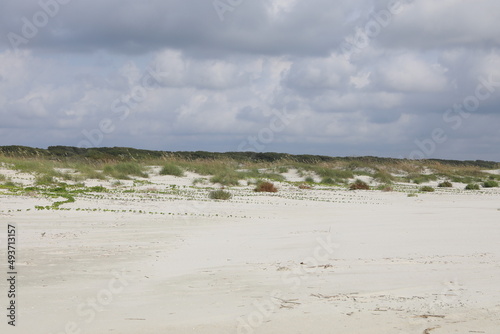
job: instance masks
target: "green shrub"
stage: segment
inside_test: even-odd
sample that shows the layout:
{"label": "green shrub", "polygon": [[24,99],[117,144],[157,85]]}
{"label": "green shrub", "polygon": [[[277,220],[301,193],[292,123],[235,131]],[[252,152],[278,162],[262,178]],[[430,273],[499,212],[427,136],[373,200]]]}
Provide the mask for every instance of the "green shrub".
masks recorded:
{"label": "green shrub", "polygon": [[198,184],[206,184],[208,180],[205,178],[197,178],[193,180],[192,184],[195,186]]}
{"label": "green shrub", "polygon": [[107,175],[117,179],[130,179],[129,175],[130,176],[149,177],[144,171],[145,168],[137,163],[131,162],[124,163],[120,163],[113,165],[105,165],[103,172]]}
{"label": "green shrub", "polygon": [[53,177],[49,175],[40,175],[35,178],[35,184],[38,185],[51,185],[55,183],[55,181]]}
{"label": "green shrub", "polygon": [[350,190],[370,190],[370,189],[369,185],[365,182],[359,179],[356,179],[354,183],[352,183],[349,187]]}
{"label": "green shrub", "polygon": [[280,173],[287,173],[289,171],[288,167],[282,166],[281,167],[277,167],[277,172]]}
{"label": "green shrub", "polygon": [[419,189],[422,192],[433,192],[436,190],[432,187],[428,186],[424,186]]}
{"label": "green shrub", "polygon": [[313,169],[320,177],[325,178],[342,179],[346,179],[353,178],[354,176],[353,172],[348,170],[337,169],[323,168],[315,168],[317,169]]}
{"label": "green shrub", "polygon": [[270,182],[262,182],[257,185],[257,186],[254,190],[254,191],[259,192],[276,192],[278,191],[274,184]]}
{"label": "green shrub", "polygon": [[472,184],[468,184],[465,188],[465,190],[480,190],[480,186],[477,184],[476,184],[470,183]]}
{"label": "green shrub", "polygon": [[486,188],[490,188],[497,187],[499,186],[498,182],[491,180],[487,181],[486,180],[483,184],[483,187]]}
{"label": "green shrub", "polygon": [[229,186],[235,186],[239,185],[239,182],[240,178],[238,174],[234,172],[230,173],[214,175],[210,180],[213,183],[218,183],[222,185]]}
{"label": "green shrub", "polygon": [[313,177],[309,176],[305,178],[305,182],[309,183],[313,183],[315,182]]}
{"label": "green shrub", "polygon": [[429,174],[410,174],[404,178],[407,180],[416,184],[427,183],[425,182],[436,181],[438,178],[438,176],[433,174],[427,175]]}
{"label": "green shrub", "polygon": [[212,191],[209,193],[209,197],[210,199],[223,200],[228,200],[232,197],[231,193],[228,192],[221,189],[219,190]]}
{"label": "green shrub", "polygon": [[394,178],[391,174],[386,171],[379,171],[373,175],[374,179],[382,183],[387,184],[391,184],[394,179]]}
{"label": "green shrub", "polygon": [[440,183],[439,182],[438,187],[445,188],[449,188],[453,187],[453,184],[452,183],[448,181],[445,181]]}
{"label": "green shrub", "polygon": [[180,169],[177,165],[171,164],[165,164],[160,172],[160,175],[171,175],[180,177],[184,176],[184,173],[181,168]]}
{"label": "green shrub", "polygon": [[327,177],[325,179],[324,177],[321,181],[322,184],[332,185],[336,184],[335,180],[333,178]]}
{"label": "green shrub", "polygon": [[7,179],[5,175],[1,174],[0,175],[0,181],[6,181],[6,179]]}

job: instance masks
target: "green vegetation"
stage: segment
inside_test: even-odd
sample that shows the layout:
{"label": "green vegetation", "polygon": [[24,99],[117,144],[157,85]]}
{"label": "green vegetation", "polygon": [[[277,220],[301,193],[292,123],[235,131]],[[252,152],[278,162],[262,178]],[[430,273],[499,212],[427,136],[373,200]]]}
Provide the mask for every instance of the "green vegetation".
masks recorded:
{"label": "green vegetation", "polygon": [[160,172],[160,175],[169,175],[181,177],[184,176],[184,173],[181,168],[180,169],[177,165],[170,163],[165,165],[164,165]]}
{"label": "green vegetation", "polygon": [[335,185],[336,183],[336,181],[332,178],[328,177],[321,179],[321,183],[327,185]]}
{"label": "green vegetation", "polygon": [[103,173],[116,179],[120,179],[125,180],[130,179],[130,176],[137,176],[146,178],[149,176],[145,172],[145,167],[137,163],[133,162],[125,162],[121,163],[111,164],[104,166]]}
{"label": "green vegetation", "polygon": [[308,176],[308,177],[305,178],[305,182],[309,183],[313,183],[315,182],[313,177]]}
{"label": "green vegetation", "polygon": [[436,181],[438,178],[438,176],[434,174],[411,174],[406,177],[406,179],[410,182],[414,182],[412,183],[419,184],[426,183],[432,181]]}
{"label": "green vegetation", "polygon": [[452,183],[448,181],[445,181],[440,183],[439,182],[438,187],[443,188],[452,188],[453,186],[453,184]]}
{"label": "green vegetation", "polygon": [[381,183],[387,184],[391,184],[393,182],[395,178],[388,172],[384,170],[378,170],[373,176],[373,178],[377,181]]}
{"label": "green vegetation", "polygon": [[226,174],[218,174],[212,177],[210,180],[213,183],[217,183],[224,186],[237,186],[239,185],[239,181],[241,177],[238,173],[234,172],[230,172]]}
{"label": "green vegetation", "polygon": [[212,191],[209,193],[209,197],[210,199],[223,200],[228,200],[233,196],[227,191],[225,191],[221,189],[219,190]]}
{"label": "green vegetation", "polygon": [[488,188],[499,187],[499,183],[496,181],[490,180],[483,182],[483,187],[486,188]]}
{"label": "green vegetation", "polygon": [[466,185],[465,190],[480,190],[480,186],[478,184],[470,183],[472,184],[467,184],[467,187]]}
{"label": "green vegetation", "polygon": [[51,185],[55,183],[55,181],[53,177],[47,174],[42,175],[38,176],[35,179],[35,184],[38,185]]}
{"label": "green vegetation", "polygon": [[433,192],[436,190],[432,187],[428,186],[424,186],[419,189],[422,192]]}

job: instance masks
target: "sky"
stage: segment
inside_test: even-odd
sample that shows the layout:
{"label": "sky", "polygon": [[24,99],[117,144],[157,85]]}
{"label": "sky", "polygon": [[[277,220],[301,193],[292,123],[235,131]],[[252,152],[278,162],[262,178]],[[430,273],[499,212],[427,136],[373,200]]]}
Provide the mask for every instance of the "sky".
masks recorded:
{"label": "sky", "polygon": [[1,0],[0,5],[0,145],[104,147],[118,146],[171,151],[248,151],[339,156],[376,156],[415,159],[432,158],[500,161],[500,1],[428,0],[135,0]]}

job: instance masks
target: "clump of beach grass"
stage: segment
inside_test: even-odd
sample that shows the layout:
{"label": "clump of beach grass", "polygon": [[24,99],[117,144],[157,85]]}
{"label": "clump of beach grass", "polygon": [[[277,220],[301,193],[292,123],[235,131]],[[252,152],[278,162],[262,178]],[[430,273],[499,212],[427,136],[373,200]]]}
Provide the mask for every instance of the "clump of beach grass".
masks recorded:
{"label": "clump of beach grass", "polygon": [[184,173],[182,169],[178,166],[174,164],[170,163],[169,163],[165,165],[164,165],[161,170],[159,174],[162,175],[169,175],[181,177],[184,176]]}
{"label": "clump of beach grass", "polygon": [[228,200],[232,197],[231,193],[222,189],[218,189],[220,190],[215,190],[210,192],[209,194],[209,198],[211,199],[220,200]]}

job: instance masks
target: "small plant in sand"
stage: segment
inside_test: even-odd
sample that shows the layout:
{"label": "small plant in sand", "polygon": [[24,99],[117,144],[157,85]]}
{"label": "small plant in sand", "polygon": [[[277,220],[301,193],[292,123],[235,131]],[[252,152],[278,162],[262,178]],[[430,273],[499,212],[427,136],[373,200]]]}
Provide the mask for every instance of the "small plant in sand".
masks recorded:
{"label": "small plant in sand", "polygon": [[433,187],[429,186],[424,186],[419,189],[422,192],[433,192],[436,190]]}
{"label": "small plant in sand", "polygon": [[257,185],[257,186],[254,190],[254,191],[259,192],[276,192],[278,191],[274,184],[270,182],[262,182]]}
{"label": "small plant in sand", "polygon": [[176,165],[170,163],[165,165],[164,165],[160,172],[160,175],[169,175],[181,177],[185,175],[184,174],[183,170]]}
{"label": "small plant in sand", "polygon": [[354,183],[352,183],[349,187],[350,190],[370,190],[370,186],[365,182],[359,179],[356,179]]}
{"label": "small plant in sand", "polygon": [[483,184],[483,187],[486,188],[490,188],[497,187],[499,186],[498,182],[491,180],[487,181],[486,180]]}
{"label": "small plant in sand", "polygon": [[453,184],[452,183],[448,181],[445,181],[440,183],[439,182],[438,187],[445,188],[449,188],[453,187]]}
{"label": "small plant in sand", "polygon": [[480,190],[480,186],[477,184],[476,184],[470,183],[472,184],[468,184],[465,188],[465,190]]}
{"label": "small plant in sand", "polygon": [[209,197],[210,199],[223,200],[228,200],[232,197],[231,193],[228,192],[222,189],[220,189],[218,190],[212,191],[209,193]]}

